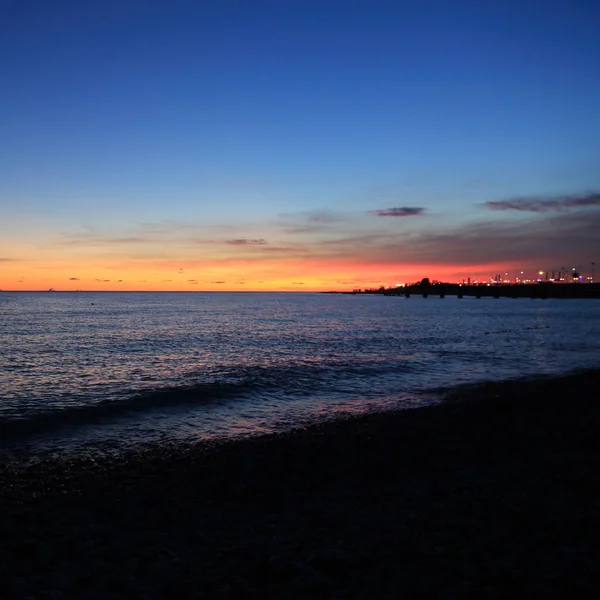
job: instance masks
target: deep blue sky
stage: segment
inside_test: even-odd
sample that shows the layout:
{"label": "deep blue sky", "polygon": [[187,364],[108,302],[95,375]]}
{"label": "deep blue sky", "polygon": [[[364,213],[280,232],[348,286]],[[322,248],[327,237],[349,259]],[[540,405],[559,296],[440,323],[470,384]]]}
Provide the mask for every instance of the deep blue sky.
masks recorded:
{"label": "deep blue sky", "polygon": [[[491,213],[484,203],[522,197],[545,199],[594,193],[600,186],[600,1],[326,1],[169,2],[125,0],[121,2],[0,1],[1,138],[0,173],[0,258],[29,261],[34,244],[92,230],[98,236],[137,235],[143,224],[173,221],[187,226],[238,227],[235,239],[277,238],[278,246],[292,243],[284,236],[291,220],[338,223],[334,231],[318,231],[302,241],[305,247],[355,235],[367,219],[373,221],[363,234],[417,232],[437,234],[446,226],[467,228],[469,223],[526,216],[539,220],[539,211],[509,210]],[[372,211],[409,206],[425,209],[410,219],[376,219]],[[397,249],[382,261],[403,263],[402,252]],[[10,250],[15,234],[30,249]],[[411,263],[435,264],[434,257],[411,257]],[[584,260],[598,252],[597,244],[588,251]]]}

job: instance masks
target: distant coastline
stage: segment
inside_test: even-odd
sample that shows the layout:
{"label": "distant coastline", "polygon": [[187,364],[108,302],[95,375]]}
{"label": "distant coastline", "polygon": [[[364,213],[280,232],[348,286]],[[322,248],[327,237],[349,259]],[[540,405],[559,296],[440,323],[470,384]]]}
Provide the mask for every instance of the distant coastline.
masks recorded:
{"label": "distant coastline", "polygon": [[435,283],[425,284],[421,283],[400,287],[357,290],[346,292],[324,292],[328,293],[359,294],[409,297],[413,295],[425,297],[432,296],[444,297],[448,296],[484,298],[484,297],[499,298],[566,299],[600,299],[600,283],[564,283],[558,284],[543,282],[527,284],[469,285],[446,283]]}

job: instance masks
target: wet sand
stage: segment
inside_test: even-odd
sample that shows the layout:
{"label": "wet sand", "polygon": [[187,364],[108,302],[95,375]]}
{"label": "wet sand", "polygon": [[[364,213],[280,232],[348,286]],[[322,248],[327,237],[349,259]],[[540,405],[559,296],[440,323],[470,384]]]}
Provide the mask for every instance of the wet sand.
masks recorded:
{"label": "wet sand", "polygon": [[0,598],[144,598],[150,600],[181,598],[522,598],[590,597],[600,590],[600,369],[561,377],[460,388],[452,392],[445,404],[396,413],[382,413],[331,422],[296,431],[210,447],[150,448],[136,455],[92,461],[87,457],[45,461],[27,468],[1,467],[2,513],[0,532],[5,559],[0,563]]}

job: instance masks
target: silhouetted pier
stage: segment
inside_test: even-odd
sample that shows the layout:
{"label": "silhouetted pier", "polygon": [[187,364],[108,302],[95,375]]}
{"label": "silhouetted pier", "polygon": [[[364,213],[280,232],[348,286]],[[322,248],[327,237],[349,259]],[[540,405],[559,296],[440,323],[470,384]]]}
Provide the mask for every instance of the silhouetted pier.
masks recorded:
{"label": "silhouetted pier", "polygon": [[465,285],[444,283],[425,285],[417,285],[380,290],[366,291],[359,293],[378,293],[391,296],[420,296],[424,298],[433,297],[445,298],[447,296],[483,298],[519,298],[542,299],[556,298],[565,299],[600,299],[600,284],[557,284],[541,282],[532,284],[500,285]]}

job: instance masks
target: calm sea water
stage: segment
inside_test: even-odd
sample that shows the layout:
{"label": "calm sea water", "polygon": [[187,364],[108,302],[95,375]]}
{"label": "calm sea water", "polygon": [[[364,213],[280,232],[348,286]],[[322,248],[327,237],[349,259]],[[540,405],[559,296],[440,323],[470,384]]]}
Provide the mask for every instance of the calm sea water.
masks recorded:
{"label": "calm sea water", "polygon": [[565,372],[578,367],[600,366],[600,301],[505,299],[409,298],[360,295],[247,293],[12,293],[0,293],[0,417],[4,453],[101,449],[118,450],[150,442],[168,443],[281,430],[343,413],[412,406],[432,401],[431,390],[469,382]]}

